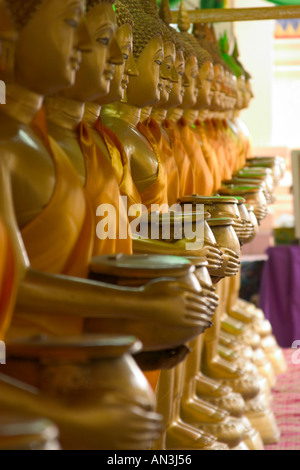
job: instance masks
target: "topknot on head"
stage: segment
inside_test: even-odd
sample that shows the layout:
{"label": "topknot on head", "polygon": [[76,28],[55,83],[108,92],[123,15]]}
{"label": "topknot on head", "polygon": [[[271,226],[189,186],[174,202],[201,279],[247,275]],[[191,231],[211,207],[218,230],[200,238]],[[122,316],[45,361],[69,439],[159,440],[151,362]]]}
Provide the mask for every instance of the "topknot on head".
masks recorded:
{"label": "topknot on head", "polygon": [[132,15],[126,5],[118,0],[115,3],[115,9],[117,18],[117,22],[118,26],[119,27],[126,24],[130,24],[133,28],[134,24],[134,23]]}
{"label": "topknot on head", "polygon": [[11,15],[12,20],[17,30],[19,30],[26,26],[38,8],[44,0],[4,0],[7,9]]}

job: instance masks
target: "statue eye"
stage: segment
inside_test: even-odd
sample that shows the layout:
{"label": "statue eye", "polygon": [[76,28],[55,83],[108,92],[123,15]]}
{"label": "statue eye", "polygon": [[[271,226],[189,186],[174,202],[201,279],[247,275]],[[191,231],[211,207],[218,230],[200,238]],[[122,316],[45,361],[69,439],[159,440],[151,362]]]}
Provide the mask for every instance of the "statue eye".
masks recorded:
{"label": "statue eye", "polygon": [[110,38],[108,37],[104,37],[102,38],[97,38],[97,40],[96,41],[101,44],[108,46],[110,42]]}
{"label": "statue eye", "polygon": [[70,26],[75,29],[77,28],[79,23],[77,23],[79,22],[73,19],[66,19],[65,22]]}
{"label": "statue eye", "polygon": [[128,60],[129,56],[128,54],[124,53],[123,56],[124,60]]}
{"label": "statue eye", "polygon": [[155,60],[155,61],[160,67],[162,65],[162,61],[158,60]]}

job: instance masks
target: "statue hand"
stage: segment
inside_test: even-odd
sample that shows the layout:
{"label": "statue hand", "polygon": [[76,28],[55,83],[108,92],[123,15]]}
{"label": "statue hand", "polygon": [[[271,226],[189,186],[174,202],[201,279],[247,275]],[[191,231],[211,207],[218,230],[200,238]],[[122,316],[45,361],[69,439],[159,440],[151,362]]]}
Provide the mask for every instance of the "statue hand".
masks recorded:
{"label": "statue hand", "polygon": [[235,276],[238,272],[240,268],[240,259],[238,255],[233,251],[230,249],[226,248],[222,248],[223,258],[224,260],[225,276]]}
{"label": "statue hand", "polygon": [[179,282],[164,279],[158,280],[148,283],[145,287],[145,295],[151,299],[158,301],[156,309],[153,310],[153,314],[158,314],[160,321],[174,327],[193,328],[199,329],[201,333],[206,329],[211,326],[211,322],[212,316],[209,307],[209,302],[205,299],[201,293]]}
{"label": "statue hand", "polygon": [[161,416],[153,412],[148,411],[132,403],[125,403],[121,401],[119,403],[111,404],[105,403],[96,405],[90,404],[83,404],[75,408],[71,407],[62,406],[60,416],[56,420],[60,430],[62,447],[66,450],[148,450],[153,444],[153,442],[159,438],[162,430],[162,420]]}
{"label": "statue hand", "polygon": [[208,269],[210,270],[214,270],[219,269],[222,265],[223,261],[222,257],[222,253],[218,248],[211,246],[207,245],[203,247],[203,248],[199,254],[199,256],[203,256],[206,260],[208,263]]}

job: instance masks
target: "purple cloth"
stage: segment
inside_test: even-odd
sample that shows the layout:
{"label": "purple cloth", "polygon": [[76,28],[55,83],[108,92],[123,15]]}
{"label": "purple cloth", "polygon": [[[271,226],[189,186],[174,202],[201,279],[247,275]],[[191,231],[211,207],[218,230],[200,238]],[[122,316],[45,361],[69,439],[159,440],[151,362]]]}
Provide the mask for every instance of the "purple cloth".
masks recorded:
{"label": "purple cloth", "polygon": [[293,342],[300,339],[300,246],[279,246],[277,247],[269,248],[267,252],[269,258],[264,267],[260,292],[260,306],[271,323],[273,328],[273,332],[278,342],[281,347],[291,347]]}

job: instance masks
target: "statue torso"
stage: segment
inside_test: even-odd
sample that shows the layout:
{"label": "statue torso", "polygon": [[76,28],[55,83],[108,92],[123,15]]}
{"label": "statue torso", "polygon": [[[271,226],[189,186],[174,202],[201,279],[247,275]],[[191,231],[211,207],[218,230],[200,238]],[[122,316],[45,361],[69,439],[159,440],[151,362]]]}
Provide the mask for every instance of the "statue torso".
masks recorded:
{"label": "statue torso", "polygon": [[3,152],[0,150],[1,158],[6,158],[11,176],[12,192],[16,217],[20,230],[24,227],[40,213],[48,204],[54,192],[56,177],[54,164],[52,158],[43,143],[29,127],[5,115],[0,115],[0,149],[3,147]]}
{"label": "statue torso", "polygon": [[156,155],[147,139],[135,128],[128,123],[116,117],[107,116],[103,116],[103,123],[115,133],[123,145],[128,158],[134,183],[140,193],[142,192],[154,183],[157,178],[158,172],[158,161]]}
{"label": "statue torso", "polygon": [[63,150],[68,157],[72,164],[84,188],[86,181],[86,169],[84,156],[79,143],[78,136],[77,132],[70,129],[64,128],[50,122],[48,122],[49,133]]}

